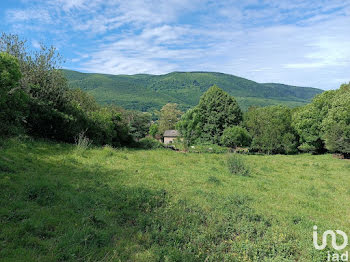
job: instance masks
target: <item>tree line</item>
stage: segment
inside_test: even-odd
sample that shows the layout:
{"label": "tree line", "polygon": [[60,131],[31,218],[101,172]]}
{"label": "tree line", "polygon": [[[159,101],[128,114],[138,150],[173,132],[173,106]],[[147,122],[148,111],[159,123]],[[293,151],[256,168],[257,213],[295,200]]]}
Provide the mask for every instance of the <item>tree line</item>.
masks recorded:
{"label": "tree line", "polygon": [[106,107],[98,105],[93,97],[79,89],[72,89],[68,88],[67,80],[59,69],[62,59],[55,48],[42,46],[39,51],[30,51],[25,42],[16,35],[1,34],[0,40],[0,137],[7,137],[16,135],[25,134],[35,137],[46,138],[64,142],[73,143],[78,135],[82,133],[96,145],[129,146],[135,146],[135,142],[148,134],[152,114],[135,111],[125,110],[116,106],[110,106]]}
{"label": "tree line", "polygon": [[214,85],[202,95],[198,105],[184,113],[179,110],[177,105],[173,103],[166,104],[160,111],[155,112],[159,119],[154,122],[150,113],[127,110],[116,106],[102,106],[96,103],[95,99],[80,89],[70,89],[65,78],[59,68],[61,58],[55,48],[42,46],[39,51],[28,51],[25,41],[20,40],[18,36],[3,34],[0,39],[0,137],[5,137],[22,134],[71,143],[82,133],[97,145],[128,146],[137,146],[139,141],[150,147],[160,147],[156,141],[144,140],[147,135],[160,139],[165,130],[178,129],[182,136],[182,142],[185,148],[192,145],[209,143],[232,148],[245,147],[251,151],[272,154],[292,154],[300,152],[320,153],[329,152],[341,153],[346,157],[350,157],[350,84],[344,84],[338,90],[326,91],[315,97],[311,103],[305,106],[292,109],[285,106],[251,107],[246,113],[242,111],[235,98]]}
{"label": "tree line", "polygon": [[177,125],[182,135],[185,146],[204,143],[211,143],[234,148],[239,147],[249,147],[250,151],[272,154],[292,154],[300,152],[318,153],[333,152],[342,154],[346,157],[350,157],[350,84],[344,84],[337,90],[326,91],[314,98],[311,103],[305,106],[292,109],[284,106],[251,107],[243,114],[235,99],[227,93],[215,86],[211,87],[201,98],[199,104],[194,108],[187,111],[181,118]]}

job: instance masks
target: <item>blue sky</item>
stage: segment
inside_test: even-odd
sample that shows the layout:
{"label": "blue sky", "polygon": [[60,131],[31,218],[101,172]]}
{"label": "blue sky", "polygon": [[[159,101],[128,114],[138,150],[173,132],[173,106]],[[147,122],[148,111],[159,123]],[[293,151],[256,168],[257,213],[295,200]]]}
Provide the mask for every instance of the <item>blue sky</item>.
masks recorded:
{"label": "blue sky", "polygon": [[75,0],[26,0],[19,1],[0,0],[0,32],[15,33],[28,40],[28,44],[34,49],[39,47],[39,43],[56,46],[67,61],[62,67],[85,72],[95,72],[115,74],[130,74],[143,73],[160,74],[176,71],[211,71],[229,73],[260,82],[275,82],[328,89],[338,88],[341,83],[350,82],[350,0],[323,0],[313,1],[287,0],[243,1],[167,0],[154,1],[126,0],[97,0],[93,1]]}

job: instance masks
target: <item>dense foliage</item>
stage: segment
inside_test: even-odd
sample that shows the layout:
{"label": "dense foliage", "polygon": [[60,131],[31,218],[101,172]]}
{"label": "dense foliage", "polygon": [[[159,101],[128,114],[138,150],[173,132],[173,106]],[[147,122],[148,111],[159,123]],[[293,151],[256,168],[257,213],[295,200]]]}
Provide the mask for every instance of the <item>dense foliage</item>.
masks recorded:
{"label": "dense foliage", "polygon": [[126,110],[121,108],[117,109],[121,112],[121,116],[122,118],[129,130],[129,132],[136,141],[140,140],[140,139],[145,137],[148,135],[151,123],[151,119],[152,115],[150,113],[137,111],[133,110]]}
{"label": "dense foliage", "polygon": [[302,151],[317,153],[330,152],[340,153],[349,158],[350,152],[350,85],[343,84],[340,89],[333,91],[327,91],[315,97],[311,103],[303,107],[292,109],[285,106],[251,107],[244,115],[244,124],[247,130],[239,126],[242,118],[242,114],[234,98],[215,86],[211,87],[201,98],[199,104],[185,113],[177,125],[178,129],[182,135],[185,148],[194,145],[209,143],[226,146],[232,148],[249,146],[250,152],[258,152],[272,154],[290,154]]}
{"label": "dense foliage", "polygon": [[242,147],[246,147],[250,146],[252,138],[246,129],[242,127],[238,126],[233,126],[225,129],[222,136],[220,141],[223,146],[232,147],[230,148]]}
{"label": "dense foliage", "polygon": [[140,139],[140,141],[138,143],[140,148],[145,149],[155,149],[164,148],[164,145],[159,141],[151,137],[147,137]]}
{"label": "dense foliage", "polygon": [[150,125],[149,130],[149,135],[153,137],[154,139],[159,133],[159,129],[158,124],[154,123]]}
{"label": "dense foliage", "polygon": [[270,154],[273,153],[284,153],[288,154],[297,152],[297,138],[291,124],[292,124],[292,110],[284,106],[269,106],[271,107],[257,108],[251,108],[246,114],[244,124],[252,136],[252,142],[251,147],[252,151],[262,152]]}
{"label": "dense foliage", "polygon": [[6,136],[18,134],[23,132],[22,128],[25,115],[26,115],[28,98],[27,94],[20,89],[18,87],[21,76],[20,68],[18,62],[16,58],[6,53],[0,53],[0,124],[0,136]]}
{"label": "dense foliage", "polygon": [[223,132],[225,128],[235,125],[238,125],[242,120],[242,112],[239,106],[234,97],[225,92],[221,89],[214,85],[207,92],[203,94],[197,107],[200,118],[201,127],[202,131],[202,137],[204,141],[209,141],[213,143],[219,143]]}
{"label": "dense foliage", "polygon": [[185,144],[189,145],[196,141],[199,142],[210,142],[215,144],[219,143],[224,130],[228,127],[239,124],[242,119],[242,112],[234,98],[216,86],[212,86],[201,98],[199,103],[195,108],[188,111],[181,119],[177,126],[184,138]]}
{"label": "dense foliage", "polygon": [[349,131],[350,125],[349,109],[350,105],[349,92],[350,94],[350,84],[344,84],[337,90],[327,91],[320,95],[316,96],[310,104],[297,110],[293,116],[293,125],[299,136],[301,145],[299,149],[303,151],[317,153],[321,153],[327,150],[331,152],[340,153],[347,157],[350,152],[350,135]]}
{"label": "dense foliage", "polygon": [[325,152],[325,147],[323,138],[322,122],[328,113],[329,109],[331,108],[332,100],[335,94],[335,91],[328,91],[319,95],[313,99],[312,103],[298,109],[293,115],[293,126],[298,134],[300,138],[300,144],[299,149],[306,152],[321,153]]}
{"label": "dense foliage", "polygon": [[182,112],[198,104],[200,98],[212,85],[216,84],[225,91],[236,98],[241,108],[244,110],[251,106],[263,106],[283,104],[291,107],[300,106],[310,102],[313,97],[323,91],[319,89],[290,86],[279,84],[261,84],[242,78],[227,74],[206,72],[176,72],[164,75],[147,75],[143,74],[133,75],[121,75],[87,74],[73,71],[63,70],[68,79],[70,87],[75,88],[81,88],[94,96],[99,103],[106,104],[116,104],[128,109],[152,112],[159,109],[164,105],[168,103],[177,103]]}
{"label": "dense foliage", "polygon": [[199,115],[199,111],[197,107],[190,109],[183,115],[182,115],[181,119],[177,124],[177,128],[180,132],[183,139],[183,142],[186,148],[190,145],[195,144],[200,139],[202,132],[201,123],[201,119]]}
{"label": "dense foliage", "polygon": [[[129,134],[129,126],[124,124],[120,112],[113,108],[105,108],[98,105],[92,97],[78,90],[69,90],[66,79],[59,69],[60,57],[53,47],[49,48],[42,46],[39,51],[29,52],[25,42],[20,40],[16,35],[4,35],[0,39],[0,49],[1,55],[0,60],[1,80],[0,117],[3,124],[0,134],[6,136],[16,133],[21,130],[35,137],[42,137],[67,142],[74,142],[76,137],[83,132],[87,135],[92,142],[97,145],[110,144],[115,146],[128,145],[132,142],[132,134]],[[148,131],[148,125],[144,130]]]}
{"label": "dense foliage", "polygon": [[178,105],[174,103],[169,103],[165,105],[164,105],[158,114],[159,115],[158,126],[158,131],[160,135],[164,135],[162,134],[167,130],[171,130],[175,129],[176,124],[179,120],[183,112],[178,109]]}
{"label": "dense foliage", "polygon": [[327,115],[323,121],[322,124],[324,131],[324,138],[326,147],[329,151],[333,152],[342,153],[345,157],[350,157],[350,84],[346,85],[343,85],[337,92],[333,99],[331,107]]}

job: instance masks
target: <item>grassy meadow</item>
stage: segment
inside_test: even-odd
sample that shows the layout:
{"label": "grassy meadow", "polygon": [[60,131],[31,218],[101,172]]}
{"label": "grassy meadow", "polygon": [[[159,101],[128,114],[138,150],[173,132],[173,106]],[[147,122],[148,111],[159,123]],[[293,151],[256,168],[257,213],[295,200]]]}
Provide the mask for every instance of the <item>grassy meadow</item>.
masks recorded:
{"label": "grassy meadow", "polygon": [[109,147],[79,150],[73,145],[17,139],[3,142],[0,149],[0,261],[7,261],[233,261],[326,261],[326,250],[317,252],[312,243],[312,226],[317,225],[320,233],[328,229],[340,229],[350,234],[350,161],[335,158],[331,155],[246,155],[242,156],[250,171],[250,176],[233,175],[227,170],[227,154],[193,153],[182,153],[164,149],[152,150],[113,149]]}

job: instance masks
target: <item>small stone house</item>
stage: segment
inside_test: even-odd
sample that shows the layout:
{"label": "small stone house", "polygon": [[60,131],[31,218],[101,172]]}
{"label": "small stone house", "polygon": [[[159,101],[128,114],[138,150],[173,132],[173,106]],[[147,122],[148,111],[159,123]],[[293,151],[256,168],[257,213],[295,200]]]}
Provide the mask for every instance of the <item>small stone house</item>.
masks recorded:
{"label": "small stone house", "polygon": [[174,140],[180,136],[180,134],[178,130],[166,130],[163,135],[164,139],[164,144],[172,144]]}

